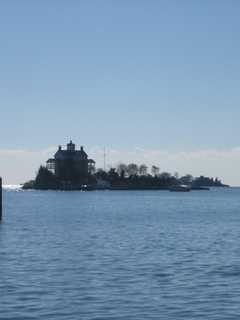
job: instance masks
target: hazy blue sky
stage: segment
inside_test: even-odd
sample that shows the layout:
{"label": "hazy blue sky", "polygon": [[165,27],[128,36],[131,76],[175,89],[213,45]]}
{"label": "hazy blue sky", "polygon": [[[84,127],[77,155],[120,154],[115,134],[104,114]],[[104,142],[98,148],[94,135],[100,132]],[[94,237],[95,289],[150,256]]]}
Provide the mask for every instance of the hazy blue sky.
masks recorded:
{"label": "hazy blue sky", "polygon": [[[224,153],[224,165],[215,173],[232,183],[233,170],[238,171],[240,136],[240,100],[239,96],[240,70],[240,2],[236,0],[170,1],[153,0],[91,1],[53,1],[12,0],[0,2],[0,111],[0,174],[9,176],[15,175],[21,161],[27,163],[29,156],[27,152],[23,161],[13,153],[30,149],[39,152],[72,139],[90,149],[106,146],[110,150],[122,150],[122,157],[139,146],[146,153],[170,152],[175,155],[184,152],[186,156],[205,152],[206,165],[201,169],[201,161],[191,160],[187,168],[182,168],[176,157],[176,167],[183,175],[185,170],[209,174],[218,164],[217,154],[214,164],[207,166],[207,159],[212,164],[211,152],[220,152],[220,156]],[[32,167],[38,167],[38,156],[26,168],[26,176],[32,175]],[[240,185],[240,173],[233,183]],[[158,161],[167,162],[162,154]],[[12,176],[7,180],[14,182]]]}

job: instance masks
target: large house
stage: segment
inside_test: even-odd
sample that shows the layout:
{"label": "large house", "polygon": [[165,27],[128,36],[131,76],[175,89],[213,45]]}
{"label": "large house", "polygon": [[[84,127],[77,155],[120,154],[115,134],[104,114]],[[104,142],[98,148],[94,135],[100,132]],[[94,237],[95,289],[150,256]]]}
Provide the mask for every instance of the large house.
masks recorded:
{"label": "large house", "polygon": [[76,182],[84,181],[89,175],[94,172],[95,168],[95,160],[89,159],[87,154],[81,146],[79,150],[76,149],[75,144],[70,141],[67,145],[67,149],[63,149],[62,146],[59,146],[58,151],[55,153],[54,158],[47,160],[47,168],[55,174],[59,180],[63,181]]}

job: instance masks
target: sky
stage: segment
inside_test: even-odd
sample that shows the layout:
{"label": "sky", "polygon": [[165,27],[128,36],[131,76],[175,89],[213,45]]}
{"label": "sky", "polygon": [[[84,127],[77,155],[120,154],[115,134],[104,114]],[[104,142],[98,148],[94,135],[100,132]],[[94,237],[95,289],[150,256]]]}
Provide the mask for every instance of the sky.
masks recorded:
{"label": "sky", "polygon": [[44,0],[40,1],[24,0],[0,1],[0,173],[7,184],[20,183],[34,177],[39,165],[52,156],[59,144],[65,145],[71,138],[78,146],[84,145],[86,150],[97,162],[98,168],[103,166],[103,148],[106,147],[108,167],[123,161],[158,165],[162,171],[178,172],[182,175],[189,173],[197,176],[202,174],[222,178],[224,182],[233,185],[240,185],[240,128],[239,124],[240,112],[239,82],[240,78],[240,1],[227,0],[196,1],[184,0],[130,0],[114,1]]}

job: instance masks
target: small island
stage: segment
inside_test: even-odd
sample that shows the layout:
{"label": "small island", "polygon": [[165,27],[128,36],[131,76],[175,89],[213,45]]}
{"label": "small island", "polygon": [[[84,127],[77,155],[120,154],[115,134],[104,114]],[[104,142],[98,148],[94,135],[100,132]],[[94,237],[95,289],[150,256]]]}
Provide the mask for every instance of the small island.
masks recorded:
{"label": "small island", "polygon": [[116,167],[106,171],[102,169],[96,170],[94,160],[89,158],[83,147],[77,150],[74,143],[70,141],[65,149],[60,145],[53,158],[47,160],[46,165],[40,167],[35,179],[27,182],[23,185],[23,189],[54,190],[143,190],[167,190],[174,186],[178,186],[183,185],[187,186],[192,190],[204,190],[208,187],[228,187],[217,178],[211,178],[202,176],[194,178],[190,175],[179,177],[177,173],[173,175],[167,172],[160,172],[159,167],[153,165],[149,174],[148,168],[145,164],[139,165],[132,163],[127,165],[122,163]]}

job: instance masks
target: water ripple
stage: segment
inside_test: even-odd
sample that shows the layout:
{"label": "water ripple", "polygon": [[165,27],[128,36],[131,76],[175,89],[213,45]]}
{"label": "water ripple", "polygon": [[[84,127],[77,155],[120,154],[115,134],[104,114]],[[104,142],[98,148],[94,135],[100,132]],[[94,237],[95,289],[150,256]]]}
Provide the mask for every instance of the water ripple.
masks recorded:
{"label": "water ripple", "polygon": [[7,320],[31,319],[38,320],[46,319],[53,320],[77,319],[90,320],[111,320],[192,319],[235,319],[239,319],[240,311],[240,237],[239,233],[240,221],[239,209],[240,201],[240,189],[233,189],[225,193],[224,189],[207,193],[198,192],[186,195],[180,195],[164,192],[93,192],[89,193],[67,192],[17,192],[8,188],[4,193],[4,220],[0,227],[0,319]]}

